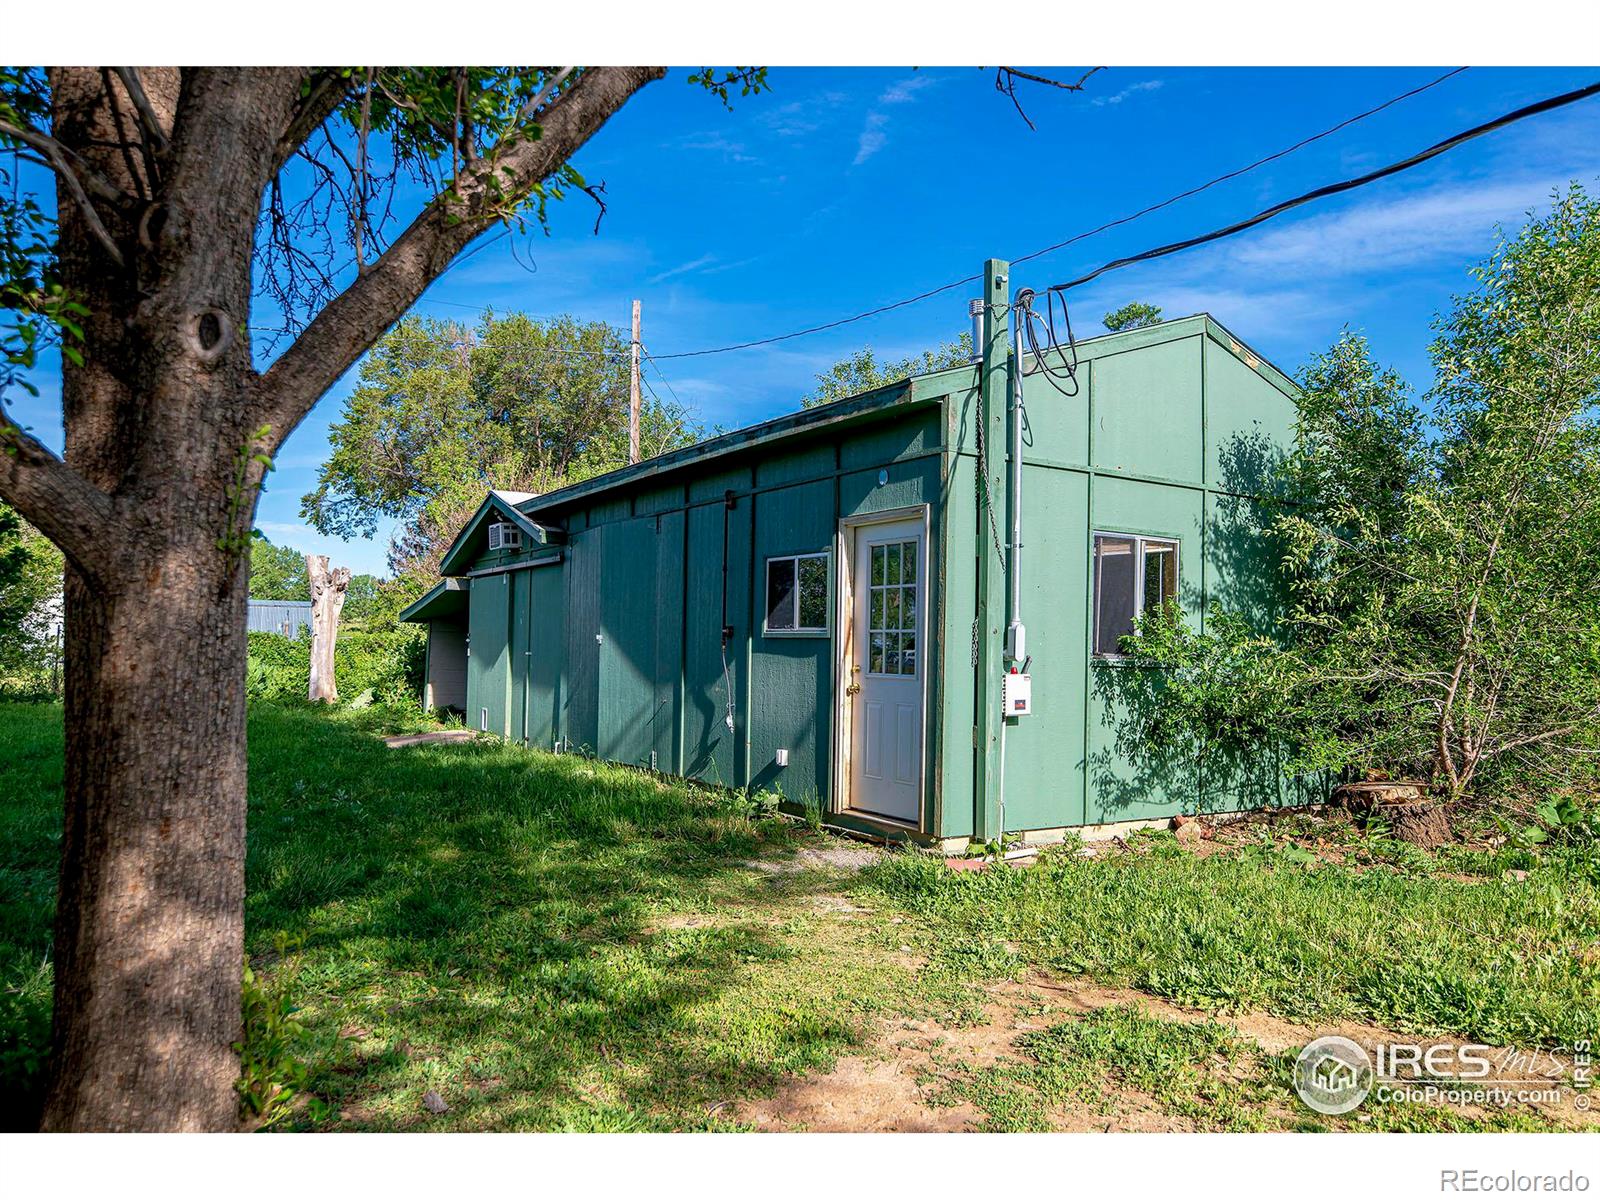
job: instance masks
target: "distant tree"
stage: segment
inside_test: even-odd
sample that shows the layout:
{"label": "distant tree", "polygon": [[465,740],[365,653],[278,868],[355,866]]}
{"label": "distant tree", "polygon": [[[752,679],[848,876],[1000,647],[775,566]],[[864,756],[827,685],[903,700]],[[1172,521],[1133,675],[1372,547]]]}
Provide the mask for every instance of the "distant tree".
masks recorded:
{"label": "distant tree", "polygon": [[1117,309],[1104,315],[1102,323],[1107,330],[1113,333],[1152,326],[1163,322],[1160,307],[1136,301],[1124,305]]}
{"label": "distant tree", "polygon": [[46,654],[53,649],[48,640],[54,618],[58,616],[63,583],[63,561],[60,552],[7,505],[0,503],[0,674],[27,673],[44,666]]}
{"label": "distant tree", "polygon": [[[490,315],[474,326],[417,317],[405,318],[378,342],[361,366],[358,384],[329,433],[331,450],[315,488],[302,502],[302,515],[320,532],[342,536],[372,536],[381,518],[416,524],[431,507],[479,503],[488,488],[521,485],[521,489],[540,492],[623,465],[627,462],[628,342],[609,325],[563,316],[541,321],[522,314]],[[701,433],[683,408],[646,396],[642,412],[642,448],[650,457],[692,442]]]}
{"label": "distant tree", "polygon": [[254,530],[251,541],[249,593],[252,599],[305,601],[309,599],[309,587],[304,557],[301,552],[290,547],[274,545],[260,530]]}
{"label": "distant tree", "polygon": [[802,407],[809,408],[828,403],[909,378],[965,363],[972,358],[973,346],[971,333],[963,333],[958,339],[902,359],[880,362],[871,347],[866,347],[838,361],[826,371],[816,375],[817,387],[801,399]]}
{"label": "distant tree", "polygon": [[1591,795],[1600,773],[1600,512],[1600,204],[1576,185],[1472,272],[1476,286],[1435,322],[1434,385],[1419,405],[1398,377],[1375,366],[1362,339],[1347,334],[1304,373],[1296,446],[1280,476],[1294,501],[1269,524],[1287,573],[1290,607],[1274,629],[1253,628],[1239,613],[1217,612],[1200,633],[1171,618],[1144,625],[1132,648],[1166,671],[1150,700],[1144,732],[1157,744],[1219,748],[1279,745],[1302,768],[1421,776],[1448,798],[1572,788]]}

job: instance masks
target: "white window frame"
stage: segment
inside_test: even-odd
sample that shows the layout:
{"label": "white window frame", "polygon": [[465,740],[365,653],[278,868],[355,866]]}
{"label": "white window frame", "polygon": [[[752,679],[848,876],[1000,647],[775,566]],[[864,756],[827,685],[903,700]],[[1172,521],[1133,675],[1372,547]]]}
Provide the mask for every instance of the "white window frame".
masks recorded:
{"label": "white window frame", "polygon": [[1181,587],[1182,543],[1180,537],[1155,534],[1141,534],[1111,530],[1094,530],[1091,535],[1090,653],[1093,659],[1100,661],[1122,661],[1130,657],[1120,652],[1102,652],[1098,650],[1100,617],[1100,555],[1096,552],[1098,540],[1102,538],[1132,541],[1135,561],[1132,616],[1135,623],[1144,615],[1143,601],[1144,593],[1145,544],[1154,542],[1172,545],[1174,555],[1174,573]]}
{"label": "white window frame", "polygon": [[[822,551],[775,555],[765,558],[760,584],[763,636],[776,638],[827,638],[831,636],[831,624],[834,594],[830,551]],[[824,624],[820,626],[800,626],[800,561],[810,559],[823,559],[827,585],[826,600],[823,615]],[[774,629],[769,626],[770,610],[767,602],[771,566],[779,562],[792,562],[794,566],[794,588],[792,598],[795,627]]]}

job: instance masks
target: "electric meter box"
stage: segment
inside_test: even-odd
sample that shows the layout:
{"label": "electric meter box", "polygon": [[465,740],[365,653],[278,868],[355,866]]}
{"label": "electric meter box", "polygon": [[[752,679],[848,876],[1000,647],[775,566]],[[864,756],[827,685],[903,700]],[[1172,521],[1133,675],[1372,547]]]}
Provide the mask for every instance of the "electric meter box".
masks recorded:
{"label": "electric meter box", "polygon": [[1031,715],[1031,676],[1027,674],[1009,672],[1003,675],[1002,696],[1003,716],[1007,718]]}

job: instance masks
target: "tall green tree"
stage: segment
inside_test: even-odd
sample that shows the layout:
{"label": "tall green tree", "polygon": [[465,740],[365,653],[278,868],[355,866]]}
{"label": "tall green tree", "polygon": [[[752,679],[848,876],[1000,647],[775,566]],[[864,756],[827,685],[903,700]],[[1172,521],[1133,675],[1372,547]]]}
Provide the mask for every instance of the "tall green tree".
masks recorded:
{"label": "tall green tree", "polygon": [[842,399],[915,376],[962,364],[971,360],[973,353],[972,334],[964,332],[958,339],[901,359],[880,361],[871,347],[865,347],[838,361],[826,371],[816,374],[816,387],[802,399],[802,406],[808,408]]}
{"label": "tall green tree", "polygon": [[1575,185],[1471,272],[1474,284],[1435,325],[1433,386],[1419,404],[1395,374],[1377,368],[1361,339],[1347,335],[1305,372],[1297,444],[1281,475],[1295,502],[1272,522],[1293,602],[1275,630],[1254,629],[1237,613],[1219,612],[1202,635],[1169,618],[1143,628],[1135,648],[1168,673],[1145,707],[1144,733],[1156,742],[1212,747],[1277,742],[1300,767],[1420,775],[1445,796],[1500,795],[1533,787],[1589,787],[1600,775],[1600,447],[1600,204]]}
{"label": "tall green tree", "polygon": [[[61,341],[65,447],[60,456],[0,412],[0,494],[66,555],[66,805],[55,935],[52,1061],[42,1123],[46,1129],[229,1129],[236,1121],[244,883],[246,558],[261,481],[273,455],[314,404],[481,234],[591,188],[572,159],[664,67],[150,68],[84,66],[0,71],[0,150],[54,177],[54,204],[0,189],[0,309],[26,315],[4,348],[7,371],[30,370],[28,338]],[[759,70],[691,75],[721,97],[762,85]],[[286,332],[257,347],[252,310],[281,312]]]}
{"label": "tall green tree", "polygon": [[[563,316],[541,321],[520,313],[498,316],[491,313],[474,326],[410,316],[380,340],[362,364],[359,381],[329,433],[331,450],[315,489],[302,500],[302,515],[322,533],[370,537],[383,517],[414,524],[431,509],[476,505],[491,486],[540,492],[626,464],[628,451],[629,345],[612,326]],[[700,432],[683,409],[646,396],[641,411],[642,451],[647,457],[693,442]]]}
{"label": "tall green tree", "polygon": [[254,599],[273,600],[310,600],[306,563],[303,554],[293,548],[275,545],[258,530],[252,533],[250,563],[249,596]]}

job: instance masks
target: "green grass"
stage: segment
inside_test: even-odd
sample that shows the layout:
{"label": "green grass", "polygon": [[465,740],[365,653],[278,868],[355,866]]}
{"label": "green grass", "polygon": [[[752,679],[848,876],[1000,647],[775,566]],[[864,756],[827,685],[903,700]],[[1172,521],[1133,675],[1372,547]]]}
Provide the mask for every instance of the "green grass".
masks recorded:
{"label": "green grass", "polygon": [[1462,879],[1376,867],[1306,866],[1290,857],[1244,852],[1195,857],[1164,836],[1154,852],[1085,859],[1068,850],[1047,855],[1034,869],[955,874],[914,856],[893,856],[868,873],[879,894],[918,916],[933,968],[966,978],[1004,976],[1032,966],[1136,988],[1180,1003],[1224,1011],[1260,1010],[1309,1024],[1355,1017],[1417,1034],[1453,1034],[1495,1045],[1567,1045],[1600,1029],[1600,888],[1571,861],[1555,857],[1520,880]]}
{"label": "green grass", "polygon": [[[860,1037],[866,1015],[909,994],[910,974],[887,963],[876,941],[842,937],[839,921],[805,903],[810,894],[839,887],[834,871],[760,872],[749,861],[781,859],[812,836],[734,796],[572,756],[537,755],[484,740],[390,750],[367,732],[386,723],[385,713],[328,715],[304,708],[259,707],[251,714],[247,946],[271,985],[290,988],[303,1009],[311,1089],[336,1114],[325,1123],[347,1128],[654,1129],[723,1127],[726,1102],[763,1090],[791,1072],[823,1068]],[[0,709],[0,997],[0,1050],[41,1057],[49,1003],[48,945],[61,791],[60,709],[19,706]],[[420,1103],[429,1088],[444,1096],[450,1112],[431,1117]],[[13,1069],[13,1106],[38,1077]],[[280,931],[299,945],[280,961],[271,948]]]}
{"label": "green grass", "polygon": [[[288,1127],[359,1129],[716,1129],[733,1127],[735,1103],[871,1044],[881,1018],[918,1017],[953,1027],[983,1020],[984,983],[1038,969],[1091,977],[1217,1011],[1262,1010],[1312,1025],[1354,1016],[1420,1034],[1451,1032],[1492,1043],[1559,1044],[1600,1029],[1600,908],[1595,881],[1555,854],[1535,861],[1525,881],[1449,879],[1438,863],[1363,851],[1362,867],[1304,866],[1279,848],[1193,858],[1166,837],[1146,839],[1145,852],[1089,860],[1061,851],[1031,869],[952,874],[922,856],[897,853],[859,877],[834,869],[770,870],[798,849],[832,842],[744,798],[578,757],[528,753],[486,739],[389,751],[371,733],[423,724],[395,713],[259,706],[251,714],[247,945],[264,982],[300,1003],[310,1103],[289,1112]],[[936,1099],[974,1104],[990,1128],[1048,1128],[1063,1106],[1118,1119],[1114,1098],[1133,1096],[1166,1119],[1216,1129],[1319,1127],[1288,1093],[1288,1065],[1218,1023],[1167,1021],[1135,1009],[1106,1009],[1025,1034],[999,1065],[937,1061]],[[60,823],[60,708],[0,704],[0,1126],[24,1125],[41,1083],[50,1001],[49,940]],[[1524,1127],[1515,1115],[1472,1121],[1410,1105],[1364,1109],[1365,1128]],[[815,898],[844,891],[870,914],[843,914]],[[421,1097],[438,1090],[450,1110],[429,1115]],[[902,943],[927,957],[916,970]]]}

